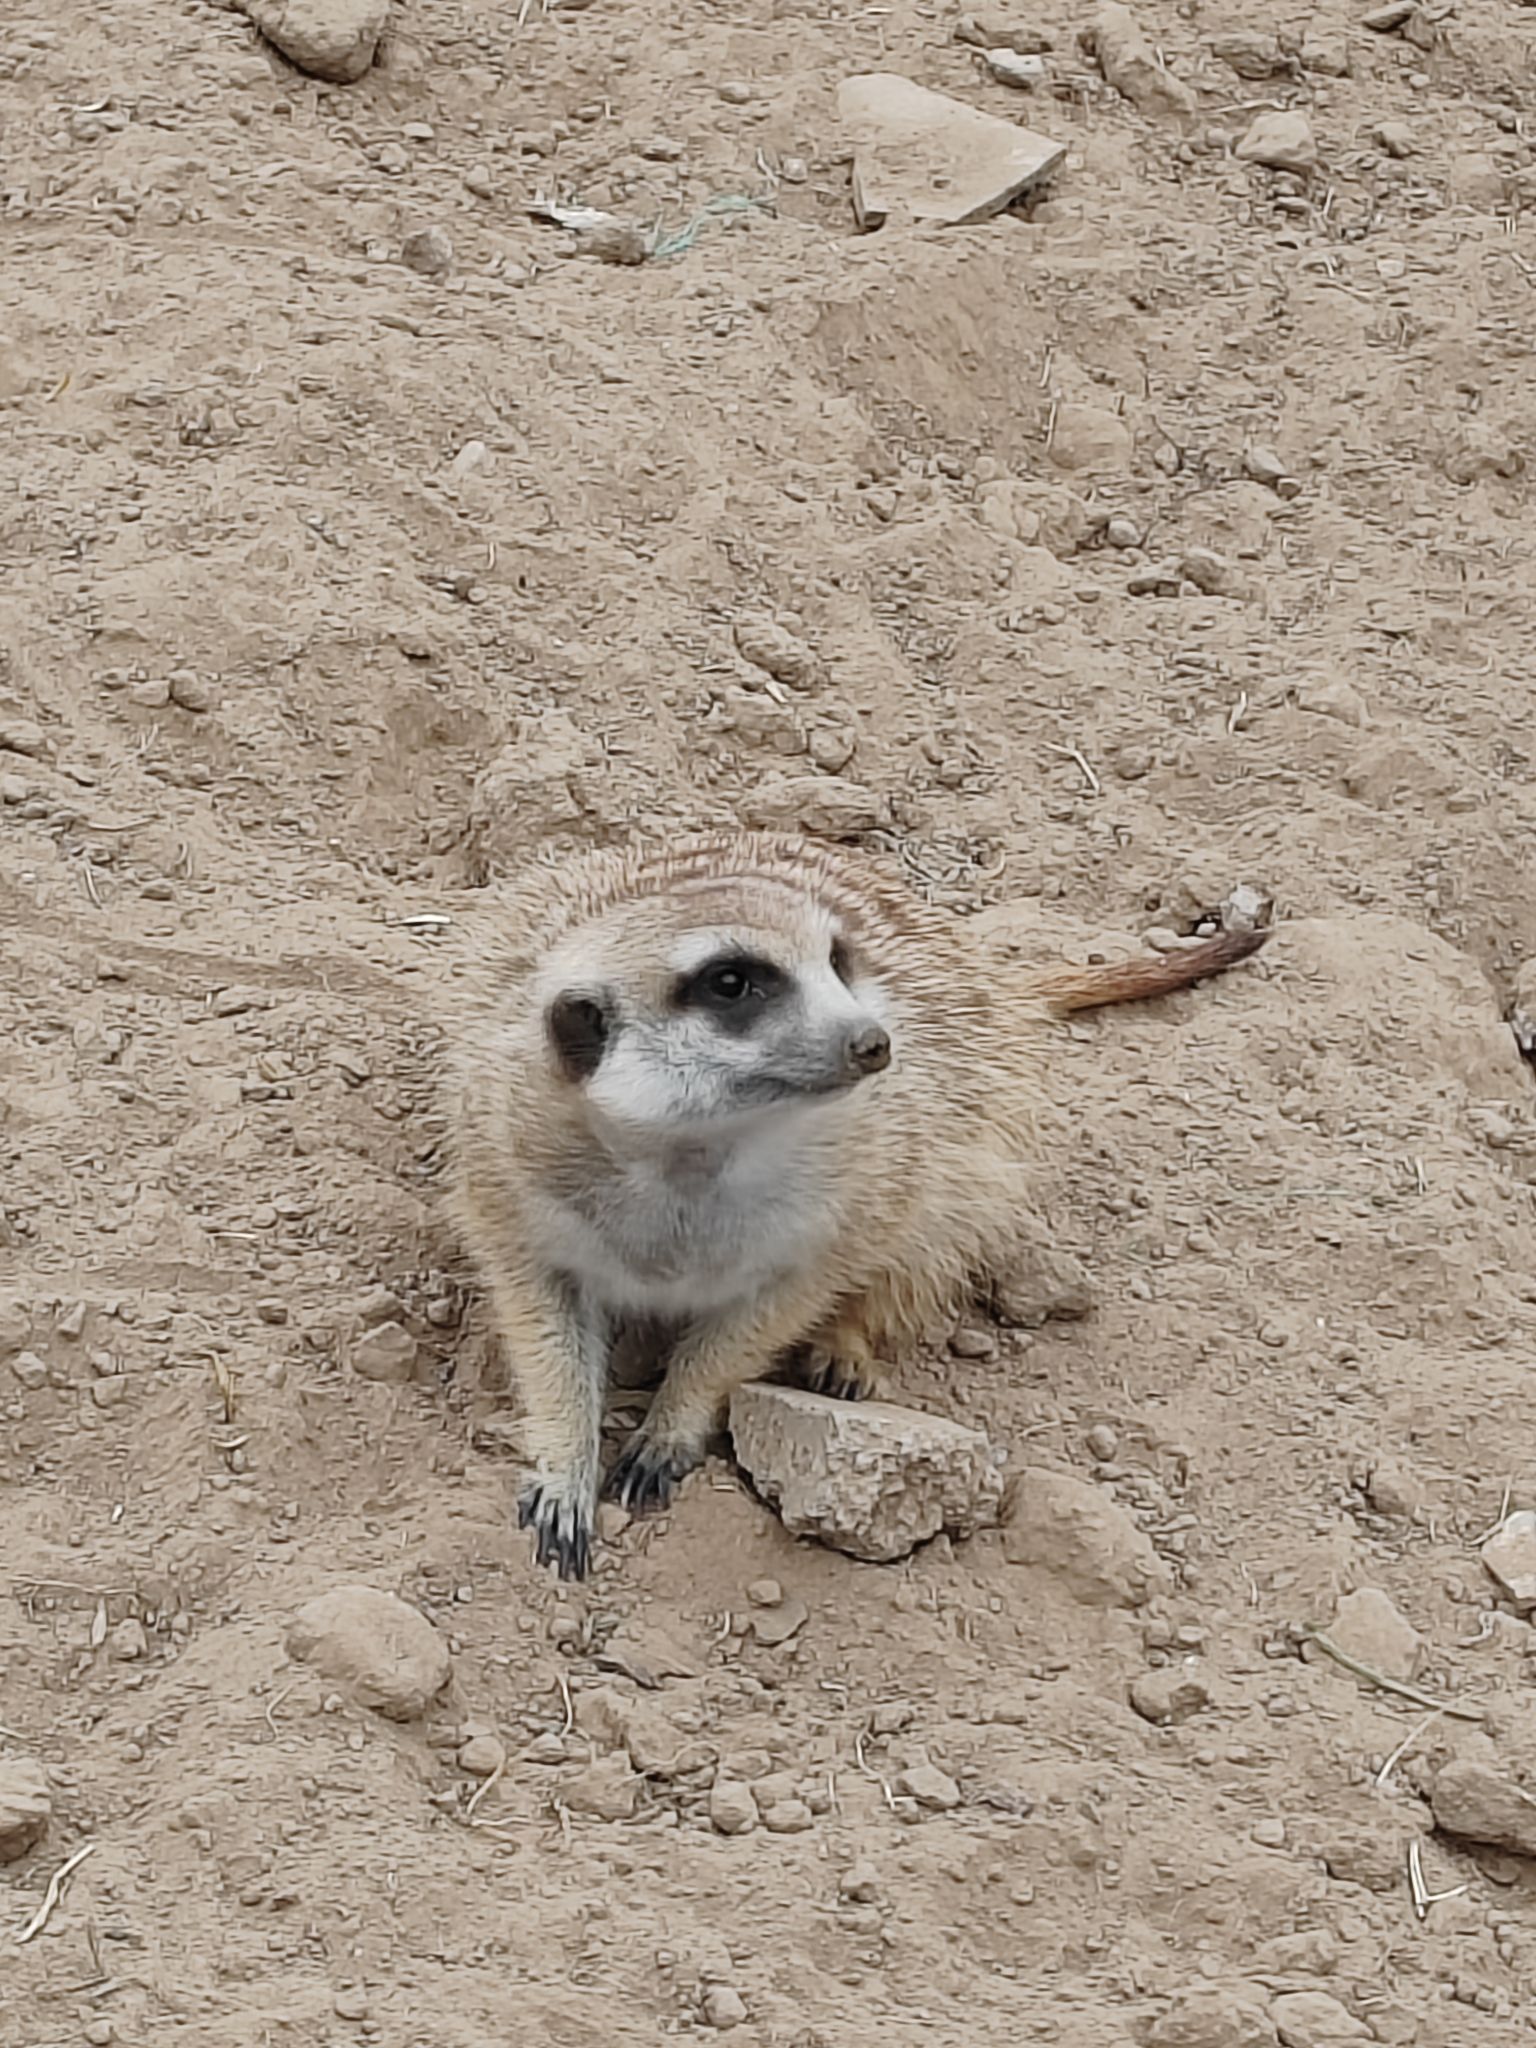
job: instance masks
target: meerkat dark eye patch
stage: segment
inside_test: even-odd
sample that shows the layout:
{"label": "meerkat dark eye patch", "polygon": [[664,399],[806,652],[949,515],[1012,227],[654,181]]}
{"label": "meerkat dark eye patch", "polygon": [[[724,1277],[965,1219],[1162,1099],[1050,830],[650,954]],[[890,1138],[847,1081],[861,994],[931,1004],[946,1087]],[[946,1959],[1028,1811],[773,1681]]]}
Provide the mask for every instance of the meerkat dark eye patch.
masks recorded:
{"label": "meerkat dark eye patch", "polygon": [[830,964],[835,975],[846,986],[851,986],[856,970],[853,950],[845,938],[839,936],[833,940],[830,955]]}
{"label": "meerkat dark eye patch", "polygon": [[680,979],[673,993],[677,1009],[707,1014],[729,1030],[749,1031],[767,1007],[782,998],[789,985],[786,975],[770,962],[746,955],[731,954],[717,957]]}
{"label": "meerkat dark eye patch", "polygon": [[601,1063],[610,1036],[611,1022],[607,1007],[600,1000],[566,992],[553,1000],[546,1014],[546,1029],[566,1079],[578,1082],[590,1079]]}

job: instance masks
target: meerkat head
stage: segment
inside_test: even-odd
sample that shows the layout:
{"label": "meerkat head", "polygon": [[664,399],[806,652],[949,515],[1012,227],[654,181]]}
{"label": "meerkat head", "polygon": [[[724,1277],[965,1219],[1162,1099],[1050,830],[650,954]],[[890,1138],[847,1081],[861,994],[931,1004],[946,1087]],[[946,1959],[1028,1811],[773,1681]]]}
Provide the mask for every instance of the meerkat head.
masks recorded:
{"label": "meerkat head", "polygon": [[637,1131],[727,1125],[835,1101],[891,1064],[889,1004],[839,917],[813,897],[779,886],[747,888],[739,877],[731,884],[678,889],[669,898],[634,901],[565,938],[540,975],[544,1037],[556,1072],[601,1118]]}

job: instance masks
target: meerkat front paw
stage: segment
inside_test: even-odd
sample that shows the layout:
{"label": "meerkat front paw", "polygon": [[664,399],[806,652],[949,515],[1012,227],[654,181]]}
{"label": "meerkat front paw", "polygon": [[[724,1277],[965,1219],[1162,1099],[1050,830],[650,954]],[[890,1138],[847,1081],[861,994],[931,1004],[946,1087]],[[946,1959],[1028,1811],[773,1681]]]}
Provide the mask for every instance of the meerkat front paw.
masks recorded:
{"label": "meerkat front paw", "polygon": [[635,1514],[657,1511],[669,1505],[682,1478],[702,1462],[702,1452],[676,1443],[649,1439],[641,1429],[636,1431],[611,1468],[604,1489],[605,1496]]}
{"label": "meerkat front paw", "polygon": [[591,1504],[553,1480],[535,1479],[522,1494],[518,1506],[519,1526],[534,1530],[537,1562],[542,1566],[554,1565],[562,1580],[582,1580],[588,1575],[591,1559],[594,1517]]}

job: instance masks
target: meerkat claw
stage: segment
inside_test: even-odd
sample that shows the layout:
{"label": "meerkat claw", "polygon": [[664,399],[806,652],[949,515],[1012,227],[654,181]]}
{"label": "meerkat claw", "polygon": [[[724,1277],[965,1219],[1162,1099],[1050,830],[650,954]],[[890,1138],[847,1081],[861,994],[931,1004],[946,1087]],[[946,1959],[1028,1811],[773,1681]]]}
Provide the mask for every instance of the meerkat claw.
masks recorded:
{"label": "meerkat claw", "polygon": [[875,1390],[869,1375],[858,1366],[834,1355],[819,1347],[814,1347],[805,1358],[800,1375],[803,1384],[808,1390],[833,1399],[852,1402],[873,1398]]}
{"label": "meerkat claw", "polygon": [[609,1475],[604,1490],[605,1496],[617,1502],[630,1513],[639,1514],[658,1511],[669,1505],[681,1480],[700,1460],[662,1449],[637,1438],[631,1441],[620,1454]]}
{"label": "meerkat claw", "polygon": [[534,1529],[538,1565],[555,1567],[561,1580],[582,1580],[589,1574],[592,1539],[591,1517],[578,1505],[535,1482],[521,1496],[518,1507],[519,1527]]}

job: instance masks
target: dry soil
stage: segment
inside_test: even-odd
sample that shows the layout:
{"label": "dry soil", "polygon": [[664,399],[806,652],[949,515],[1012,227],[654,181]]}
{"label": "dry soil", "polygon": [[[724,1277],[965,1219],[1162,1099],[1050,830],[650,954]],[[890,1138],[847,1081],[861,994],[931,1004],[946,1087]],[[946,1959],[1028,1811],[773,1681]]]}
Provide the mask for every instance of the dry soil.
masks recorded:
{"label": "dry soil", "polygon": [[[0,1756],[44,1765],[55,1808],[48,1838],[0,1875],[3,2046],[590,2048],[721,2029],[752,2048],[1497,2045],[1530,2038],[1536,1935],[1531,1867],[1435,1834],[1424,1794],[1452,1755],[1536,1773],[1530,1627],[1498,1606],[1475,1547],[1505,1503],[1536,1504],[1528,1392],[1536,1297],[1531,1079],[1505,1017],[1536,944],[1530,377],[1536,297],[1531,15],[1503,0],[1449,0],[1382,34],[1340,0],[1250,14],[1152,0],[1137,17],[1196,108],[1134,107],[1101,78],[1064,0],[1014,14],[1050,36],[1049,85],[1027,98],[989,79],[945,6],[796,4],[405,5],[360,85],[317,86],[262,46],[241,15],[182,0],[11,1],[0,37],[0,461]],[[822,778],[825,804],[936,896],[1045,958],[1192,924],[1238,881],[1273,894],[1283,929],[1257,967],[1177,1002],[1064,1031],[1050,1085],[1069,1134],[1047,1162],[1053,1231],[1095,1276],[1095,1313],[900,1362],[900,1398],[985,1425],[1020,1466],[1075,1475],[1151,1537],[1167,1581],[1141,1608],[1096,1605],[1073,1570],[1009,1562],[998,1532],[880,1568],[792,1542],[718,1459],[659,1522],[619,1529],[584,1590],[539,1575],[513,1522],[517,1432],[435,1204],[434,1076],[475,892],[541,851],[811,801],[783,777]],[[1035,210],[961,230],[853,232],[835,89],[878,67],[1057,134],[1070,156]],[[387,1722],[285,1654],[295,1610],[345,1582],[399,1593],[450,1643],[452,1686],[420,1720]],[[1419,1687],[1487,1717],[1436,1716],[1300,1649],[1355,1587],[1380,1587],[1423,1638]],[[676,254],[623,267],[527,214],[541,192],[684,232]],[[1256,114],[1303,111],[1318,166],[1280,174],[1233,153]],[[39,1935],[16,1941],[64,1859],[90,1844]],[[1409,1850],[1438,1902],[1414,1911]]]}

